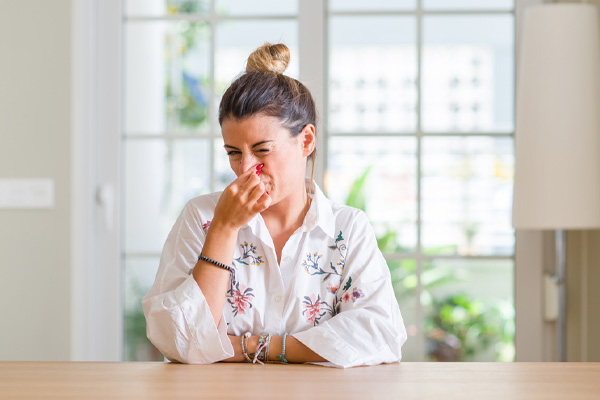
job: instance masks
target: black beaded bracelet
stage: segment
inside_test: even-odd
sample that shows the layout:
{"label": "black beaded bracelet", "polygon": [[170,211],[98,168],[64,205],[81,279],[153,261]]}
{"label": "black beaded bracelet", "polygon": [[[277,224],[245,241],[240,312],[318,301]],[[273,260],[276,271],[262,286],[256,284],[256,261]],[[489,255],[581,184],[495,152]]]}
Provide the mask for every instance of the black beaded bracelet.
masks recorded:
{"label": "black beaded bracelet", "polygon": [[222,268],[228,270],[231,274],[233,271],[234,270],[230,267],[224,264],[212,259],[207,257],[202,254],[200,254],[198,258],[198,260],[202,260]]}

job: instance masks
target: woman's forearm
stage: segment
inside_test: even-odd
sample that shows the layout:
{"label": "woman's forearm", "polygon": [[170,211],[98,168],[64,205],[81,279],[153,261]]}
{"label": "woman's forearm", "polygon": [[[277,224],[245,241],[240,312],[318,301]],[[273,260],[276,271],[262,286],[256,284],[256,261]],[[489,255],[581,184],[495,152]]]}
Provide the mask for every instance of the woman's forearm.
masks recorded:
{"label": "woman's forearm", "polygon": [[[289,363],[319,362],[326,362],[327,360],[323,358],[292,336],[288,334],[286,337],[286,344],[285,357]],[[281,361],[281,358],[277,358],[276,356],[282,353],[282,348],[283,336],[273,336],[271,339],[269,357],[269,361]]]}
{"label": "woman's forearm", "polygon": [[[193,276],[202,292],[208,304],[216,326],[219,324],[222,314],[226,299],[226,293],[229,288],[230,276],[230,272],[222,268],[200,259],[195,266],[193,272]],[[202,250],[202,254],[207,257],[231,267],[233,259],[237,236],[237,230],[225,228],[217,224],[211,224],[207,234],[206,240]]]}
{"label": "woman's forearm", "polygon": [[[286,337],[286,343],[285,358],[288,362],[293,363],[318,362],[325,362],[329,361],[323,358],[289,334]],[[269,352],[269,361],[283,361],[277,355],[282,354],[282,350],[283,336],[271,336]],[[229,337],[234,348],[235,354],[233,357],[222,361],[229,362],[244,362],[245,358],[241,349],[241,337],[233,336],[230,335]],[[257,347],[259,340],[259,336],[253,336],[248,339],[247,348],[248,354],[254,353]]]}

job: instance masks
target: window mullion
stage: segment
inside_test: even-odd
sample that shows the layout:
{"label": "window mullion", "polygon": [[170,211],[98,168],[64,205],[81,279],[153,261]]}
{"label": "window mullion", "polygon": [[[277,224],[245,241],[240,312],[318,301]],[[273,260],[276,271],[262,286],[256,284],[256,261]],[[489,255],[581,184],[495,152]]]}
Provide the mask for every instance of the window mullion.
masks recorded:
{"label": "window mullion", "polygon": [[[304,83],[311,92],[316,104],[318,116],[325,116],[326,112],[326,59],[325,55],[326,47],[326,25],[325,12],[326,0],[319,0],[315,1],[299,1],[298,17],[299,37],[299,43],[300,81]],[[320,187],[324,189],[324,173],[327,160],[327,146],[324,120],[319,120],[317,124],[316,162],[314,174],[316,182]]]}

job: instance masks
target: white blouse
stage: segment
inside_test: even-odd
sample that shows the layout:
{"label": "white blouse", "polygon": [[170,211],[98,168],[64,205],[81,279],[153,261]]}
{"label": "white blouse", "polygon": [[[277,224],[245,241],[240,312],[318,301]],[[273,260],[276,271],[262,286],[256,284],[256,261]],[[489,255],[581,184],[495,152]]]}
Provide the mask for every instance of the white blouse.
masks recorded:
{"label": "white blouse", "polygon": [[313,200],[302,226],[289,238],[282,251],[281,264],[278,264],[272,239],[260,214],[240,229],[233,263],[234,273],[219,326],[215,326],[211,312],[202,292],[191,274],[203,246],[220,192],[194,198],[187,203],[167,238],[154,284],[143,300],[148,339],[170,360],[186,363],[212,363],[234,356],[234,350],[227,334],[240,336],[248,331],[255,335],[266,333],[276,335],[290,334],[329,362],[315,364],[342,368],[401,361],[401,347],[408,338],[391,283],[390,273],[385,260],[377,246],[375,235],[365,214],[360,210],[331,202],[315,184]]}

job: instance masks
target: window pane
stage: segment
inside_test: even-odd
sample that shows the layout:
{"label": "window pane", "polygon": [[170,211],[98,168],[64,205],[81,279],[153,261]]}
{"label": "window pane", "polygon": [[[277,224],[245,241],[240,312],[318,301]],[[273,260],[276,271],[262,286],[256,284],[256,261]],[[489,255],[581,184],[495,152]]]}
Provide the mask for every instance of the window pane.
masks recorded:
{"label": "window pane", "polygon": [[424,34],[422,92],[422,127],[425,132],[512,132],[514,128],[514,60],[513,15],[433,16],[424,16]]}
{"label": "window pane", "polygon": [[451,0],[453,1],[445,0],[423,0],[423,5],[424,9],[437,10],[464,10],[468,9],[483,10],[512,10],[514,7],[514,0]]}
{"label": "window pane", "polygon": [[125,4],[124,8],[126,15],[142,15],[146,16],[153,15],[161,15],[181,13],[206,13],[210,8],[210,0],[125,0]]}
{"label": "window pane", "polygon": [[416,140],[412,138],[397,138],[333,137],[329,141],[328,169],[325,182],[327,192],[332,200],[365,210],[368,215],[377,235],[380,249],[385,252],[403,252],[412,251],[416,244]]}
{"label": "window pane", "polygon": [[475,137],[423,138],[422,217],[423,226],[422,233],[423,251],[428,254],[495,255],[512,255],[514,251],[514,231],[511,225],[511,216],[514,166],[513,138]]}
{"label": "window pane", "polygon": [[424,357],[419,352],[419,348],[415,344],[415,338],[418,334],[418,329],[417,310],[419,306],[416,295],[416,291],[418,279],[416,272],[416,261],[413,259],[406,259],[402,260],[388,260],[387,263],[390,270],[392,283],[401,312],[408,336],[408,345],[402,346],[402,361],[422,361]]}
{"label": "window pane", "polygon": [[151,344],[146,335],[146,323],[141,302],[143,297],[148,291],[152,285],[159,265],[159,257],[149,257],[147,258],[126,258],[125,263],[124,324],[125,331],[124,340],[124,361],[162,361],[165,357]]}
{"label": "window pane", "polygon": [[154,134],[196,132],[207,132],[209,128],[208,105],[210,98],[210,33],[208,25],[203,23],[152,21],[154,22],[130,22],[125,25],[125,104],[124,125],[126,134]]}
{"label": "window pane", "polygon": [[125,142],[125,180],[124,184],[125,198],[125,252],[130,253],[160,253],[170,230],[187,201],[195,196],[209,192],[209,147],[207,141],[198,139],[171,141],[149,139],[151,140],[129,140]]}
{"label": "window pane", "polygon": [[373,0],[369,1],[359,0],[329,0],[329,6],[331,11],[384,11],[407,10],[414,10],[416,7],[416,0]]}
{"label": "window pane", "polygon": [[416,130],[416,118],[417,91],[416,84],[417,69],[416,46],[416,21],[414,17],[393,16],[367,17],[342,16],[330,18],[329,84],[328,126],[332,132],[403,132]]}
{"label": "window pane", "polygon": [[216,77],[217,107],[221,96],[237,75],[245,71],[246,61],[251,52],[266,42],[275,43],[284,43],[290,50],[290,62],[285,74],[297,78],[299,73],[298,38],[298,31],[297,20],[256,20],[252,21],[236,20],[229,20],[219,23],[216,39],[216,66],[215,73]]}
{"label": "window pane", "polygon": [[221,14],[230,15],[284,15],[297,14],[298,10],[298,0],[223,0],[216,0],[216,11]]}
{"label": "window pane", "polygon": [[421,297],[425,318],[424,325],[427,357],[431,360],[438,361],[514,361],[514,262],[509,259],[494,260],[436,259],[426,263],[422,277],[423,293]]}

